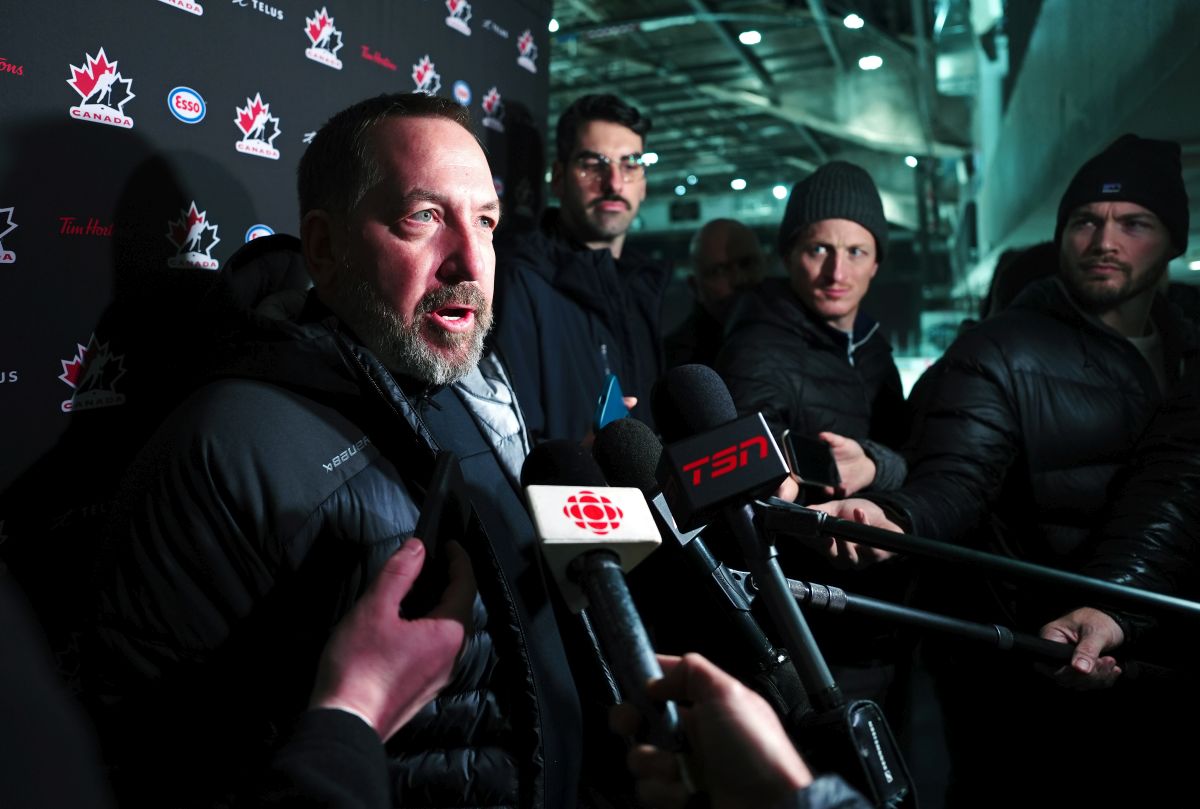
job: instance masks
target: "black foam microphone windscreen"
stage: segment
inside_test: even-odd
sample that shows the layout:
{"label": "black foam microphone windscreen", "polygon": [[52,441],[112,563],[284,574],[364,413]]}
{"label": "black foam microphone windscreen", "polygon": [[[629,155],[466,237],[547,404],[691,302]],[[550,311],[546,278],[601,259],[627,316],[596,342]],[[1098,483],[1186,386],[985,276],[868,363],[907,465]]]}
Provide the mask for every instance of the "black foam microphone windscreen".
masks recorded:
{"label": "black foam microphone windscreen", "polygon": [[655,420],[667,443],[672,443],[737,419],[737,411],[726,384],[714,370],[704,365],[692,364],[672,368],[656,382],[651,395],[651,405]]}
{"label": "black foam microphone windscreen", "polygon": [[637,419],[628,417],[611,422],[597,434],[592,449],[593,456],[611,485],[634,487],[651,496],[659,487],[657,473],[663,449],[662,444],[651,428]]}

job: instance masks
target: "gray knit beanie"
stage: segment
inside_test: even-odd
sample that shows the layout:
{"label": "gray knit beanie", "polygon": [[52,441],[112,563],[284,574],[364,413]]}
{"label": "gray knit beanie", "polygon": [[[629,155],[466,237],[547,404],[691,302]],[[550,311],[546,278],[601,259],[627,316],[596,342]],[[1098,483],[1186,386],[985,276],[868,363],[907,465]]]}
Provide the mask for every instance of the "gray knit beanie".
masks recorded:
{"label": "gray knit beanie", "polygon": [[781,256],[786,256],[798,234],[810,224],[827,219],[846,219],[860,224],[873,235],[876,245],[876,260],[882,263],[887,248],[888,228],[878,190],[868,173],[859,166],[843,161],[833,161],[822,166],[815,172],[795,185],[790,195],[779,231],[778,249]]}

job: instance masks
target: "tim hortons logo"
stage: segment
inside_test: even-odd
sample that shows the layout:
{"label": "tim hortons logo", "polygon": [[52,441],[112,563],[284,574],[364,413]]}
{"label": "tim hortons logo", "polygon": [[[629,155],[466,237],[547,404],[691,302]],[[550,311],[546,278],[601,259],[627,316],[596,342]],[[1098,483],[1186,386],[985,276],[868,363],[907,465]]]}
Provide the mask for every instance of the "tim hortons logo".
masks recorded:
{"label": "tim hortons logo", "polygon": [[4,57],[0,56],[0,72],[16,75],[23,75],[23,65],[19,65],[11,63]]}
{"label": "tim hortons logo", "polygon": [[67,413],[75,411],[124,404],[125,396],[115,390],[116,383],[124,374],[123,362],[124,356],[114,354],[110,351],[108,343],[98,343],[94,333],[90,336],[87,346],[77,344],[76,355],[70,360],[61,360],[63,372],[57,377],[74,390],[71,398],[61,402],[61,411]]}
{"label": "tim hortons logo", "polygon": [[236,115],[234,122],[242,134],[242,138],[234,145],[240,153],[276,160],[280,158],[280,151],[273,146],[274,139],[280,134],[279,119],[270,114],[270,105],[262,101],[260,93],[256,93],[253,99],[247,98],[245,107],[235,107]]}
{"label": "tim hortons logo", "polygon": [[188,0],[161,0],[159,1],[173,7],[190,13],[199,16],[203,16],[203,8],[199,3]]}
{"label": "tim hortons logo", "polygon": [[502,133],[504,132],[503,120],[505,112],[501,96],[496,87],[491,87],[485,95],[481,103],[484,114],[482,124],[486,127]]}
{"label": "tim hortons logo", "polygon": [[469,37],[472,33],[468,23],[471,18],[471,5],[465,0],[445,0],[445,5],[450,14],[445,18],[445,25]]}
{"label": "tim hortons logo", "polygon": [[441,86],[440,77],[428,55],[424,55],[412,68],[412,76],[415,86],[415,92],[424,93],[428,95],[436,95]]}
{"label": "tim hortons logo", "polygon": [[102,46],[95,57],[85,53],[84,66],[78,67],[70,64],[71,76],[66,82],[81,96],[81,104],[69,108],[70,116],[76,119],[128,129],[133,127],[134,121],[124,114],[123,108],[136,95],[131,91],[132,80],[124,78],[119,70],[118,62],[108,60]]}
{"label": "tim hortons logo", "polygon": [[4,247],[3,240],[6,236],[19,226],[12,219],[14,208],[12,206],[5,208],[0,208],[0,264],[11,264],[16,262],[16,253]]}
{"label": "tim hortons logo", "polygon": [[709,470],[709,479],[717,478],[749,464],[751,451],[757,447],[756,460],[767,458],[769,450],[767,439],[762,436],[755,436],[741,442],[682,465],[682,472],[692,472],[691,481],[692,486],[700,486],[704,478],[705,469]]}
{"label": "tim hortons logo", "polygon": [[518,65],[532,73],[537,73],[537,68],[536,61],[538,54],[538,50],[530,30],[526,29],[517,40],[517,45],[519,53],[517,60]]}
{"label": "tim hortons logo", "polygon": [[604,536],[619,528],[624,515],[621,509],[605,496],[588,490],[584,490],[569,496],[563,509],[564,514],[577,526],[599,536]]}
{"label": "tim hortons logo", "polygon": [[305,52],[306,57],[319,63],[338,70],[342,69],[342,63],[337,56],[337,52],[343,45],[342,33],[334,25],[334,19],[329,16],[326,8],[322,7],[319,11],[315,11],[313,17],[305,19],[305,32],[311,45]]}
{"label": "tim hortons logo", "polygon": [[73,216],[59,216],[60,226],[59,234],[65,236],[86,236],[109,237],[113,236],[113,224],[103,225],[100,220],[90,216],[85,223]]}
{"label": "tim hortons logo", "polygon": [[168,266],[175,268],[183,268],[188,267],[209,270],[217,270],[220,263],[211,256],[211,251],[220,240],[217,234],[218,227],[207,220],[206,211],[199,210],[193,199],[188,209],[181,210],[179,219],[169,222],[166,237],[176,248],[176,256],[167,260]]}

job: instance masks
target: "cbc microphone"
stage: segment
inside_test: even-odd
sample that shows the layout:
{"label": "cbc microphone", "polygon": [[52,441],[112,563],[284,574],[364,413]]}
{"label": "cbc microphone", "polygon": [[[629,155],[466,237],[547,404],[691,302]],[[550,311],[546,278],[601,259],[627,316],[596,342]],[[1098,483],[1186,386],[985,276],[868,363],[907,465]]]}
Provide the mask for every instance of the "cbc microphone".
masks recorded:
{"label": "cbc microphone", "polygon": [[660,544],[659,532],[639,489],[608,487],[598,467],[585,450],[570,441],[554,440],[538,445],[526,460],[521,477],[535,530],[548,565],[569,608],[577,613],[586,607],[603,650],[625,698],[638,707],[652,727],[651,738],[661,748],[680,751],[682,744],[677,711],[673,702],[655,703],[645,695],[646,682],[662,677],[662,670],[626,584],[623,571],[632,568]]}

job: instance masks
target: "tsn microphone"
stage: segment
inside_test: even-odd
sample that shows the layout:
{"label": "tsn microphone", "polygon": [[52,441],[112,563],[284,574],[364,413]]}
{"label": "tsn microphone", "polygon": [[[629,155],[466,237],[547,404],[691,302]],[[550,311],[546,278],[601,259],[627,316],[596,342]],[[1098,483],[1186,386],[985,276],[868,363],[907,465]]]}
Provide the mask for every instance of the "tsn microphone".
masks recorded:
{"label": "tsn microphone", "polygon": [[663,677],[661,668],[625,581],[623,571],[632,568],[660,544],[659,532],[639,489],[608,487],[598,467],[584,449],[566,440],[553,440],[537,445],[526,460],[521,476],[531,516],[545,559],[569,608],[576,614],[586,607],[603,650],[625,698],[635,705],[652,727],[651,738],[658,746],[675,751],[683,749],[678,714],[674,703],[655,704],[644,694],[647,681]]}
{"label": "tsn microphone", "polygon": [[701,536],[701,529],[684,532],[679,529],[657,479],[663,450],[662,444],[651,428],[636,419],[626,418],[611,422],[596,435],[591,452],[608,480],[619,486],[631,486],[640,490],[650,505],[650,510],[667,545],[676,547],[694,576],[705,582],[711,596],[722,608],[735,636],[741,640],[744,653],[750,654],[758,671],[772,671],[786,660],[786,655],[775,648],[750,611],[751,599],[745,588],[711,552]]}

